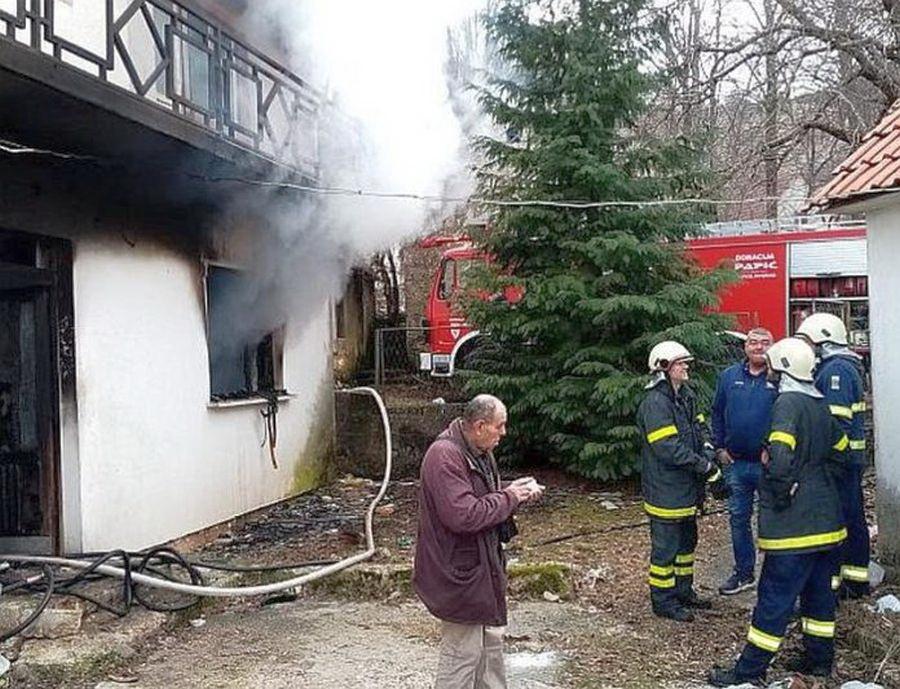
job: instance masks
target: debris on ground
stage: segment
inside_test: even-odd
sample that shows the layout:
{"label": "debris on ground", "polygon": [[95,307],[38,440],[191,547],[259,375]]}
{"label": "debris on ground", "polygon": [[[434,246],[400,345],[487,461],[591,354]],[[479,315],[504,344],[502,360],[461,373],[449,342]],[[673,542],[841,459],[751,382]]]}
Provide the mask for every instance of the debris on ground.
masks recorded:
{"label": "debris on ground", "polygon": [[[755,595],[752,590],[726,599],[716,594],[718,586],[731,571],[731,548],[727,516],[719,505],[699,521],[700,541],[696,556],[696,585],[702,595],[714,599],[714,608],[689,625],[658,619],[651,614],[645,575],[649,545],[647,522],[635,482],[600,485],[551,470],[526,471],[548,487],[542,502],[524,508],[517,517],[520,534],[508,548],[511,604],[508,652],[525,676],[530,663],[552,663],[551,676],[565,679],[526,686],[584,688],[695,687],[713,664],[732,660],[743,646]],[[210,602],[177,621],[186,638],[203,639],[221,627],[222,616],[279,615],[323,604],[363,605],[372,616],[417,609],[417,619],[431,620],[415,601],[409,584],[416,534],[416,481],[392,481],[375,520],[376,554],[369,562],[275,600],[235,600]],[[192,556],[197,560],[253,567],[341,559],[364,548],[363,517],[380,484],[348,475],[319,490],[292,499],[252,516]],[[896,615],[878,613],[867,601],[843,601],[838,618],[837,657],[835,676],[819,684],[786,675],[777,658],[770,677],[784,687],[814,689],[863,688],[900,687],[900,653]],[[293,571],[256,571],[233,574],[240,579],[232,584],[272,582],[291,577]],[[802,649],[801,633],[792,627],[785,644],[785,651]],[[528,632],[516,639],[516,617],[527,610],[530,617]],[[543,622],[534,616],[535,605],[558,611]],[[24,650],[32,665],[51,660],[37,659],[29,639]],[[412,636],[436,643],[434,626]],[[116,663],[124,662],[123,671],[135,669],[120,646]],[[97,626],[89,614],[82,637]],[[898,590],[879,588],[883,600]],[[577,625],[560,624],[563,619],[572,619],[577,610]],[[108,678],[110,666],[100,663],[104,673],[99,679]],[[164,645],[161,654],[174,652],[175,645]],[[292,603],[274,607],[266,602]]]}
{"label": "debris on ground", "polygon": [[874,609],[878,613],[896,613],[900,612],[900,599],[891,594],[882,597],[877,600]]}

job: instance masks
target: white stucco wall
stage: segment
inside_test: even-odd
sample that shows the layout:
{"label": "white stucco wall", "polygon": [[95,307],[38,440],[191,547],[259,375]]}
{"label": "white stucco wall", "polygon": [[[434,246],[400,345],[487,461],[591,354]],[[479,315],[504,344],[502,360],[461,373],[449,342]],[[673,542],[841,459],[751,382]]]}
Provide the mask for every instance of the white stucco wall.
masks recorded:
{"label": "white stucco wall", "polygon": [[870,338],[872,350],[872,374],[875,435],[875,458],[878,481],[879,550],[883,559],[892,565],[900,565],[900,497],[900,399],[900,368],[897,364],[897,353],[900,346],[900,199],[890,206],[871,211],[867,214],[870,316]]}
{"label": "white stucco wall", "polygon": [[[284,386],[297,396],[282,405],[278,418],[278,471],[272,468],[267,447],[260,447],[265,434],[259,406],[210,408],[207,346],[205,336],[203,294],[199,261],[141,240],[134,248],[118,237],[75,240],[74,278],[80,487],[64,485],[64,490],[80,489],[80,514],[63,514],[65,533],[80,534],[80,544],[66,540],[66,550],[134,549],[170,540],[283,498],[307,484],[316,471],[312,461],[321,458],[321,437],[331,432],[332,412],[329,316],[325,303],[310,322],[287,324],[284,357]],[[80,529],[70,527],[77,518]]]}

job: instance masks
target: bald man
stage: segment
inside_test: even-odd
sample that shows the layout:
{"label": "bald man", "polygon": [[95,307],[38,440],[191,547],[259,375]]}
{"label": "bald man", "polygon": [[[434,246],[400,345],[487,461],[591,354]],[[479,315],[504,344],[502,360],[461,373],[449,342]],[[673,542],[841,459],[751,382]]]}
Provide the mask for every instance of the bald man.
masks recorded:
{"label": "bald man", "polygon": [[454,420],[428,449],[421,467],[419,497],[419,523],[414,566],[413,585],[418,595],[432,614],[442,621],[442,636],[435,689],[506,689],[502,643],[503,632],[507,621],[505,557],[502,546],[516,534],[512,516],[521,505],[540,496],[542,489],[532,477],[520,478],[503,488],[493,452],[506,432],[507,411],[502,402],[491,395],[478,395],[468,403],[461,417]]}

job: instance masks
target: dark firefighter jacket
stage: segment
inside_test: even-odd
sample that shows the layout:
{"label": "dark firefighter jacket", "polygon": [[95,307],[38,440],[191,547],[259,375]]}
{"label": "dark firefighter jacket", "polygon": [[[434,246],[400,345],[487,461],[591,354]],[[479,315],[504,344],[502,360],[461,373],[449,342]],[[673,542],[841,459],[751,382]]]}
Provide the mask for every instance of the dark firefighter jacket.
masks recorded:
{"label": "dark firefighter jacket", "polygon": [[847,461],[848,438],[829,412],[828,406],[823,399],[792,391],[781,393],[774,403],[771,430],[769,436],[769,460],[760,483],[759,546],[762,551],[792,553],[830,549],[843,541],[846,537],[837,485],[842,463]]}
{"label": "dark firefighter jacket", "polygon": [[645,510],[653,518],[676,520],[695,516],[702,493],[704,478],[712,466],[703,453],[703,444],[705,437],[704,418],[696,411],[694,395],[683,385],[676,395],[668,380],[662,379],[650,387],[637,412],[637,422],[642,438],[642,489]]}
{"label": "dark firefighter jacket", "polygon": [[849,440],[849,461],[863,467],[866,463],[866,443],[864,423],[865,408],[863,383],[858,361],[855,357],[845,356],[838,354],[823,359],[817,368],[815,386],[823,394],[831,413],[838,421]]}

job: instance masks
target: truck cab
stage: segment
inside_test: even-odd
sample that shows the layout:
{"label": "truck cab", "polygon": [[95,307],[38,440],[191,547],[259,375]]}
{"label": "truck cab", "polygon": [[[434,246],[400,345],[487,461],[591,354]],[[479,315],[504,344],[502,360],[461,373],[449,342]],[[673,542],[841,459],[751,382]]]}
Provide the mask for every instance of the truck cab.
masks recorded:
{"label": "truck cab", "polygon": [[476,263],[485,263],[487,256],[469,242],[460,246],[447,249],[442,253],[439,265],[432,279],[423,321],[427,333],[428,351],[420,355],[420,370],[430,370],[433,376],[452,376],[454,360],[460,346],[473,339],[478,333],[468,325],[459,301],[462,292],[466,272]]}

